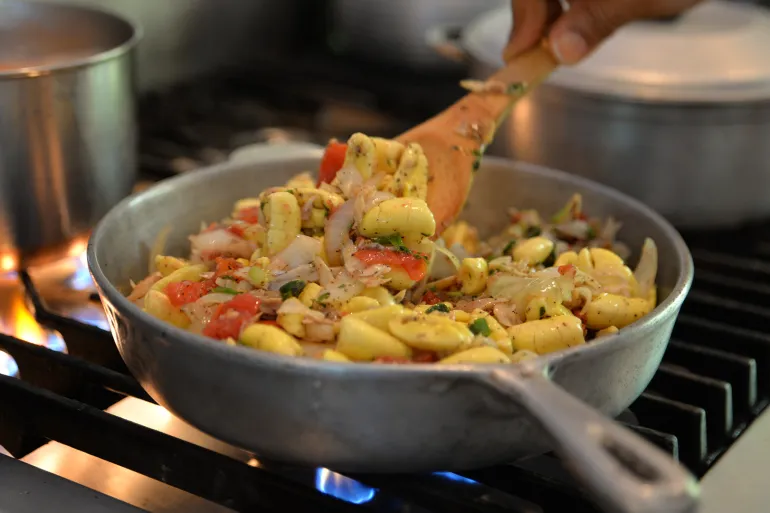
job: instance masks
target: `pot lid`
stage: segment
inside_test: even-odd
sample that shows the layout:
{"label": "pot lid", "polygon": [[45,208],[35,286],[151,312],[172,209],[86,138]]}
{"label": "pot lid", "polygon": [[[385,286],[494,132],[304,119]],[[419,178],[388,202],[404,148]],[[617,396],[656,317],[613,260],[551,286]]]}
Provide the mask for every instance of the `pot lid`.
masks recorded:
{"label": "pot lid", "polygon": [[[585,60],[576,66],[559,68],[549,79],[547,83],[567,88],[637,100],[691,102],[731,102],[769,100],[770,94],[770,10],[758,6],[720,0],[703,2],[676,19],[634,22],[620,29]],[[484,14],[468,27],[463,36],[463,46],[475,58],[492,67],[503,66],[502,54],[511,26],[511,11],[508,7]]]}

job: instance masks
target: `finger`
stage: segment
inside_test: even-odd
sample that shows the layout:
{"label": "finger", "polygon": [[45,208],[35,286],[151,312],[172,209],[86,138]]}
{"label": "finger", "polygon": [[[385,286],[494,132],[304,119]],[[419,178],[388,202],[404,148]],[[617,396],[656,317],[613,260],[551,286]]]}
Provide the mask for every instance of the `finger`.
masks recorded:
{"label": "finger", "polygon": [[544,37],[547,28],[560,12],[559,3],[555,0],[512,0],[513,26],[508,44],[504,51],[503,57],[506,62],[535,45]]}
{"label": "finger", "polygon": [[564,64],[573,64],[579,62],[617,29],[623,25],[633,20],[678,14],[701,0],[573,0],[570,10],[557,20],[550,31],[549,38],[556,57]]}

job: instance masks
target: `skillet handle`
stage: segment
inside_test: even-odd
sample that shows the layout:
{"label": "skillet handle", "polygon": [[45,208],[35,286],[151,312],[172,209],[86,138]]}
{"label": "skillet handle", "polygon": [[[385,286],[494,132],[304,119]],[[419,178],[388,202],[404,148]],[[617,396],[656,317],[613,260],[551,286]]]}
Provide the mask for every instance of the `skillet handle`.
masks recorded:
{"label": "skillet handle", "polygon": [[481,378],[484,382],[515,401],[539,424],[555,443],[556,452],[565,460],[574,476],[590,489],[600,506],[611,513],[689,513],[697,511],[698,497],[698,483],[689,472],[659,449],[586,405],[549,380],[543,369],[535,364],[524,365],[515,370],[494,370]]}

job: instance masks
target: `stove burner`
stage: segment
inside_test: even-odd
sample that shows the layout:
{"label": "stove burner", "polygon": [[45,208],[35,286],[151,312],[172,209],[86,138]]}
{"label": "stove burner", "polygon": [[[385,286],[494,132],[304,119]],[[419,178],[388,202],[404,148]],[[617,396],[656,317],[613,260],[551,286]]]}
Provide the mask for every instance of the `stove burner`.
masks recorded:
{"label": "stove burner", "polygon": [[315,485],[318,490],[324,493],[353,504],[363,504],[372,501],[377,493],[376,489],[367,486],[355,480],[329,470],[325,468],[318,468],[316,472]]}

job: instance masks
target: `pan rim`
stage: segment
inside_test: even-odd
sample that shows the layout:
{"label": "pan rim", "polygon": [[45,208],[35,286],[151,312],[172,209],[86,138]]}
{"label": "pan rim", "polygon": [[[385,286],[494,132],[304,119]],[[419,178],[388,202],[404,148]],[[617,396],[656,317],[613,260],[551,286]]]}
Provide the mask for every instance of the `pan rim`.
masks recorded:
{"label": "pan rim", "polygon": [[[212,355],[221,360],[238,360],[242,365],[245,359],[249,365],[260,366],[269,364],[299,371],[303,370],[331,374],[344,373],[348,378],[363,374],[387,374],[392,376],[421,375],[439,373],[445,377],[449,373],[461,374],[503,368],[511,369],[511,364],[463,364],[447,365],[423,364],[395,365],[380,363],[332,362],[308,358],[299,358],[260,351],[245,347],[227,345],[213,339],[184,330],[151,316],[129,301],[103,272],[97,257],[97,246],[103,232],[120,219],[133,203],[148,197],[167,194],[178,186],[198,180],[202,176],[214,176],[225,173],[238,164],[231,161],[165,180],[146,190],[128,197],[113,207],[98,223],[88,241],[87,260],[89,271],[100,294],[120,313],[138,321],[153,331]],[[563,171],[520,161],[491,156],[485,157],[480,172],[489,164],[515,168],[522,172],[541,175],[607,196],[618,202],[623,202],[658,225],[674,246],[680,271],[676,282],[667,297],[655,307],[652,312],[625,328],[616,336],[602,338],[593,342],[540,356],[532,363],[547,370],[566,360],[608,350],[620,349],[634,342],[634,333],[643,332],[670,316],[670,312],[680,308],[691,286],[694,273],[694,264],[688,247],[678,231],[662,216],[640,201],[608,186]],[[321,158],[322,148],[299,147],[288,158]],[[288,159],[286,155],[275,154],[252,163],[259,164]]]}

